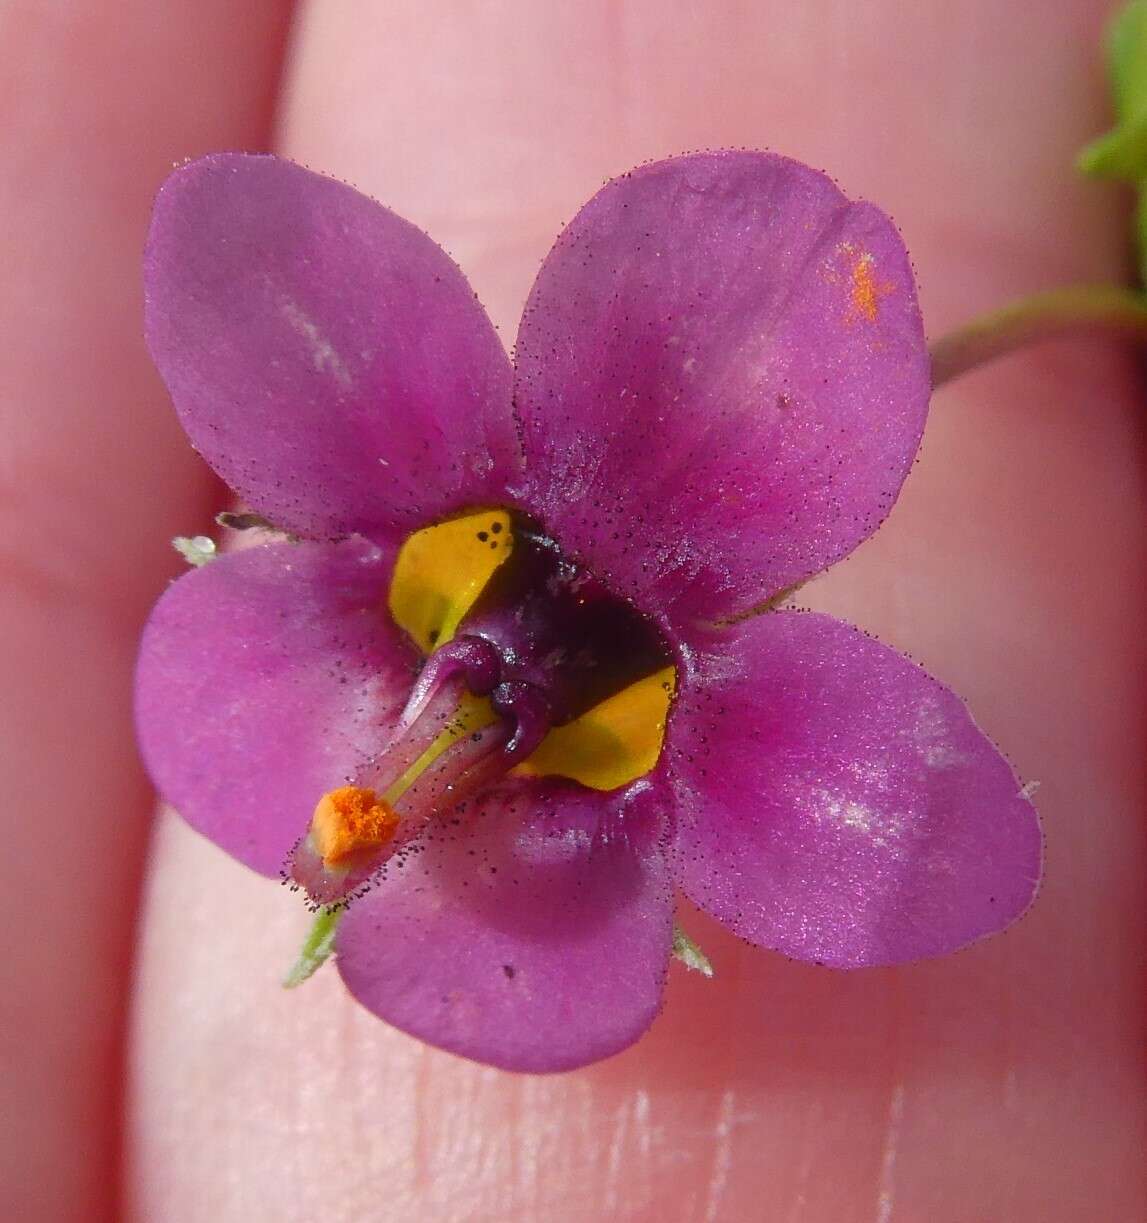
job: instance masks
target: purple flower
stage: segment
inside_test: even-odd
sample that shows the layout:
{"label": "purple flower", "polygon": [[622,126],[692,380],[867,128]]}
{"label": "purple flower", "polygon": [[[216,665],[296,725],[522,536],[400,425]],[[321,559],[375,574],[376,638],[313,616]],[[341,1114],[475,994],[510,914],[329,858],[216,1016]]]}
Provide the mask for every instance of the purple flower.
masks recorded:
{"label": "purple flower", "polygon": [[355,997],[385,1020],[442,1048],[501,1067],[542,1072],[587,1064],[633,1043],[657,1014],[671,946],[675,887],[751,943],[837,968],[895,963],[949,951],[1008,924],[1030,903],[1041,870],[1039,825],[1011,770],[950,691],[898,654],[826,615],[774,609],[783,593],[843,557],[874,531],[893,503],[918,447],[930,393],[928,360],[909,262],[894,225],[872,205],[849,202],[826,176],[775,155],[725,151],[650,164],[604,186],[556,241],[529,296],[512,363],[458,268],[422,232],[345,186],[269,156],[218,155],[179,169],[159,195],[146,260],[148,342],[192,442],[246,503],[294,539],[226,555],[182,577],[160,600],[144,636],[136,689],[140,743],[155,784],[190,824],[259,873],[289,872],[317,904],[353,897],[336,939],[338,968]]}

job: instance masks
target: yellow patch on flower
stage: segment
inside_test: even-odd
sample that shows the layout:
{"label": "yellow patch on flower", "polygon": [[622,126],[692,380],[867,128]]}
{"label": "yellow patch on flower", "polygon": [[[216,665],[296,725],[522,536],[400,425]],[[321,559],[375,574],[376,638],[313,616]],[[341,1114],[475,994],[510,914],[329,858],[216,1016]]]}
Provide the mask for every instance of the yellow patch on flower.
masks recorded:
{"label": "yellow patch on flower", "polygon": [[[394,619],[427,655],[450,640],[495,573],[513,552],[513,520],[506,510],[482,510],[420,530],[407,538],[397,558],[388,604]],[[513,772],[521,776],[561,776],[603,792],[621,787],[651,771],[660,756],[668,713],[675,689],[675,668],[669,665],[618,692],[569,723],[552,729],[532,755]],[[459,738],[497,721],[486,699],[467,697],[433,744],[393,783],[379,801],[394,804],[426,769]]]}
{"label": "yellow patch on flower", "polygon": [[389,610],[396,621],[427,654],[450,639],[493,575],[513,551],[512,517],[505,510],[485,510],[459,517],[415,532],[405,541],[397,558],[389,596]]}
{"label": "yellow patch on flower", "polygon": [[531,757],[514,771],[519,775],[555,775],[575,780],[590,788],[605,791],[618,788],[650,772],[656,764],[663,744],[667,717],[675,690],[675,667],[668,666],[618,692],[569,723],[552,729]]}

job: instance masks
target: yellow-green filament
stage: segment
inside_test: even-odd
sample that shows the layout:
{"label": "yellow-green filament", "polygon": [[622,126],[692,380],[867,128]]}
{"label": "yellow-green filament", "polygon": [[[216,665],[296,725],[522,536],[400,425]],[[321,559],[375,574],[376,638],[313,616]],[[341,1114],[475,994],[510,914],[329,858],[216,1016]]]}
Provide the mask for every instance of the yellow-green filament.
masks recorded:
{"label": "yellow-green filament", "polygon": [[382,795],[383,801],[392,807],[431,765],[447,750],[461,738],[493,724],[497,718],[486,698],[479,698],[466,694],[444,728],[435,739],[423,752],[391,785]]}

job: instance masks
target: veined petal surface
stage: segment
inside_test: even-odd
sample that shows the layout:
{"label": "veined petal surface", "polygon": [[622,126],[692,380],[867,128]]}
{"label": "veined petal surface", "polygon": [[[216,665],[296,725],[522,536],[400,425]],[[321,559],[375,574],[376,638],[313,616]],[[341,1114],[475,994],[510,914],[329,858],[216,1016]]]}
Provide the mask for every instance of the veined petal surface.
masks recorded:
{"label": "veined petal surface", "polygon": [[312,538],[361,533],[392,541],[438,517],[472,505],[498,502],[520,460],[510,412],[510,364],[495,330],[458,267],[420,230],[346,185],[272,156],[219,154],[192,163],[173,173],[157,197],[145,260],[147,342],[192,442],[225,481],[248,503],[282,529]]}
{"label": "veined petal surface", "polygon": [[604,1058],[634,1043],[658,1013],[672,938],[672,888],[665,850],[657,835],[659,798],[645,785],[604,795],[563,781],[511,780],[462,809],[452,823],[432,828],[401,866],[392,861],[372,892],[352,903],[337,936],[338,967],[351,991],[365,1007],[396,1027],[450,1052],[506,1069],[533,1072],[568,1070]]}
{"label": "veined petal surface", "polygon": [[827,615],[774,611],[740,624],[698,661],[698,674],[683,686],[668,729],[679,804],[678,866],[681,883],[690,898],[749,941],[799,959],[843,967],[891,964],[951,951],[1005,927],[1028,907],[1039,881],[1042,847],[1038,818],[1006,760],[975,725],[962,701],[902,655]]}
{"label": "veined petal surface", "polygon": [[533,287],[517,339],[515,399],[528,467],[521,496],[565,547],[645,611],[667,614],[681,623],[740,612],[841,558],[875,530],[890,509],[917,450],[930,394],[929,363],[908,255],[892,222],[873,205],[850,202],[826,176],[790,160],[765,153],[726,152],[686,156],[646,166],[609,183],[582,209],[558,239]]}
{"label": "veined petal surface", "polygon": [[316,803],[323,794],[340,785],[386,743],[410,690],[417,654],[387,614],[386,599],[393,557],[362,539],[337,543],[269,544],[220,557],[178,579],[160,599],[145,629],[137,668],[136,707],[138,738],[146,766],[160,793],[192,826],[251,868],[276,876],[296,841],[306,833]]}

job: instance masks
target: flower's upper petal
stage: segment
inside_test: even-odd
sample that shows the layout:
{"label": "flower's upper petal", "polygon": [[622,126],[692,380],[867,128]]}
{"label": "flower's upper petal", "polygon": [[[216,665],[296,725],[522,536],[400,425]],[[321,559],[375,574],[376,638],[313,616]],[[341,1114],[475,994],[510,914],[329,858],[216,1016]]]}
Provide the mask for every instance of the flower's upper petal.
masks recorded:
{"label": "flower's upper petal", "polygon": [[506,1069],[543,1072],[571,1069],[606,1057],[637,1041],[658,1012],[671,942],[672,892],[664,850],[650,830],[657,802],[649,789],[602,795],[565,782],[512,780],[461,812],[457,822],[430,834],[400,867],[393,861],[372,892],[351,904],[335,945],[341,974],[358,1001],[388,1022],[442,1049]]}
{"label": "flower's upper petal", "polygon": [[351,188],[274,157],[226,154],[208,157],[175,171],[157,197],[146,257],[146,332],[149,346],[193,444],[242,498],[284,530],[317,538],[359,532],[374,538],[392,537],[465,506],[499,501],[519,458],[510,409],[510,365],[492,325],[458,267],[421,231]]}
{"label": "flower's upper petal", "polygon": [[603,578],[646,610],[718,618],[749,607],[841,558],[874,530],[891,507],[916,452],[930,395],[929,366],[909,259],[893,223],[873,205],[849,202],[827,177],[790,160],[764,153],[698,154],[653,164],[611,182],[586,205],[559,238],[535,282],[518,335],[515,396],[527,461],[523,497],[557,538]]}
{"label": "flower's upper petal", "polygon": [[144,634],[135,682],[138,737],[145,763],[159,791],[190,824],[245,864],[267,875],[277,875],[294,843],[306,833],[316,802],[384,744],[409,691],[416,655],[385,611],[391,558],[363,540],[331,544],[272,544],[217,558],[174,583],[156,605]]}
{"label": "flower's upper petal", "polygon": [[684,685],[668,731],[683,813],[678,844],[680,881],[691,898],[747,940],[797,958],[843,967],[890,964],[950,951],[1006,926],[1029,906],[1041,872],[1041,837],[1037,818],[1007,762],[975,725],[960,699],[904,657],[827,615],[773,612],[744,623],[713,653],[701,659],[694,681]]}

